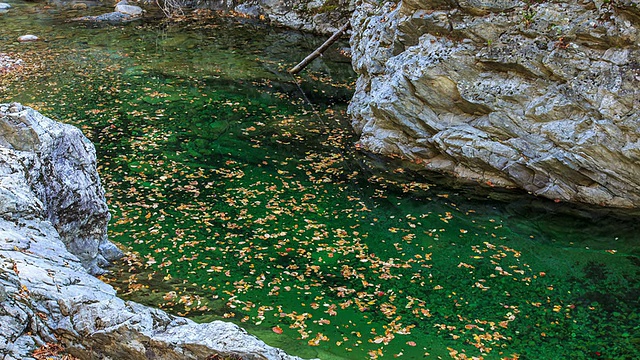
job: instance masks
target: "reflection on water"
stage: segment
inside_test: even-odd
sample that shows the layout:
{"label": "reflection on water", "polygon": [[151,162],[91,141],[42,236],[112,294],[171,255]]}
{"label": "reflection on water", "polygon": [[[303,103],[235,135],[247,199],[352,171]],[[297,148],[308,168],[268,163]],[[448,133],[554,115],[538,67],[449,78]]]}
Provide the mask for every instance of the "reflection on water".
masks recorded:
{"label": "reflection on water", "polygon": [[[576,208],[570,216],[562,205],[517,194],[446,185],[441,179],[416,174],[417,165],[378,158],[357,152],[345,110],[354,79],[347,60],[333,50],[306,72],[300,81],[318,113],[306,103],[286,69],[324,40],[251,22],[220,18],[202,18],[177,24],[145,23],[96,27],[62,21],[69,13],[39,4],[22,4],[1,16],[0,45],[23,58],[37,70],[6,79],[2,101],[18,101],[34,106],[52,117],[75,124],[96,144],[102,177],[113,216],[110,237],[132,251],[125,264],[116,268],[112,281],[123,296],[202,321],[223,318],[234,321],[271,344],[301,356],[328,359],[455,357],[543,359],[558,358],[638,358],[640,354],[639,285],[640,257],[637,216]],[[18,44],[11,40],[26,32],[48,35],[46,43]]]}

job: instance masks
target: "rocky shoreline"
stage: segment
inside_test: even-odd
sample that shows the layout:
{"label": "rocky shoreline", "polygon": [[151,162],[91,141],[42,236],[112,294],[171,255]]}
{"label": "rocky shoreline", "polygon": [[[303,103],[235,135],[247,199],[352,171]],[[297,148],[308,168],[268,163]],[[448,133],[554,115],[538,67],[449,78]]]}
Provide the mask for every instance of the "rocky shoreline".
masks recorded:
{"label": "rocky shoreline", "polygon": [[132,302],[119,299],[115,290],[92,275],[103,272],[109,261],[120,257],[120,251],[106,239],[106,228],[109,216],[96,168],[95,149],[77,128],[56,122],[27,107],[15,104],[0,104],[0,359],[31,359],[34,350],[48,343],[58,343],[64,346],[67,353],[80,359],[194,359],[217,358],[252,359],[298,359],[265,344],[236,325],[219,321],[201,324]]}
{"label": "rocky shoreline", "polygon": [[425,171],[434,171],[489,186],[522,188],[532,194],[556,200],[622,208],[640,208],[640,66],[637,60],[640,55],[640,5],[639,1],[593,2],[556,1],[551,2],[497,1],[414,1],[388,2],[382,6],[376,0],[359,0],[352,21],[354,31],[351,40],[354,68],[359,76],[350,108],[353,126],[360,135],[360,146],[365,150],[386,155],[398,155],[422,166]]}

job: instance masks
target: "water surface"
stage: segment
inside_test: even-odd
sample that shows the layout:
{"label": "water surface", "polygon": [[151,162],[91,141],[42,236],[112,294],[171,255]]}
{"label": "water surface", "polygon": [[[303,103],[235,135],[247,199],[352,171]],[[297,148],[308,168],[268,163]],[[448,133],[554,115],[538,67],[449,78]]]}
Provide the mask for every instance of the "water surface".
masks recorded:
{"label": "water surface", "polygon": [[[450,187],[437,178],[418,175],[419,164],[369,156],[357,150],[345,110],[355,80],[347,60],[334,48],[295,81],[285,70],[325,40],[245,20],[201,15],[199,19],[170,24],[157,21],[97,26],[64,21],[77,13],[41,4],[16,3],[11,12],[0,16],[0,49],[25,59],[28,65],[23,72],[0,80],[0,101],[21,101],[54,118],[79,126],[96,145],[100,172],[113,216],[109,236],[130,252],[124,264],[117,267],[110,280],[123,296],[201,321],[224,319],[236,322],[269,343],[299,356],[327,359],[472,357],[538,359],[633,359],[640,357],[639,279],[640,257],[638,216],[623,213],[580,209],[569,215],[564,204],[474,187]],[[20,45],[13,40],[26,32],[44,35],[45,41]],[[92,6],[90,13],[104,11]]]}

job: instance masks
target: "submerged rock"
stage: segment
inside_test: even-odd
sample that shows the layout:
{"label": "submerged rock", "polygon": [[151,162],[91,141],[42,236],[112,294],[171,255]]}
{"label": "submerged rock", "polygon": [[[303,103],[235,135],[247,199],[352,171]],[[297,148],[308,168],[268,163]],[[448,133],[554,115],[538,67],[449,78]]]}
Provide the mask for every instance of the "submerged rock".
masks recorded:
{"label": "submerged rock", "polygon": [[282,351],[268,346],[235,325],[219,321],[201,324],[132,302],[119,300],[114,289],[89,274],[102,272],[107,263],[122,254],[106,238],[106,227],[109,216],[95,165],[95,149],[77,128],[48,119],[30,108],[17,104],[0,104],[0,359],[30,359],[34,348],[47,342],[58,342],[65,346],[68,353],[81,359],[203,359],[216,356],[249,359],[295,359]]}
{"label": "submerged rock", "polygon": [[362,146],[375,153],[399,154],[423,164],[424,168],[495,186],[518,187],[547,198],[617,207],[640,207],[640,2],[633,0],[610,2],[435,1],[415,0],[380,6],[377,0],[359,0],[352,18],[353,65],[359,75],[354,96],[349,109]]}

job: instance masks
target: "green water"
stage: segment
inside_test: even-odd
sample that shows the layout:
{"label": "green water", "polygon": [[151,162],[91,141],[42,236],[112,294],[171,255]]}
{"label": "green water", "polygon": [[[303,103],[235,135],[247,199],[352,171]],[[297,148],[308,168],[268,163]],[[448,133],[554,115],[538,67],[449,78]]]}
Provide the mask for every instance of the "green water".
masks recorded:
{"label": "green water", "polygon": [[[297,79],[315,107],[311,108],[285,69],[314,49],[324,39],[224,17],[171,24],[156,22],[109,26],[88,26],[63,21],[76,14],[38,4],[16,3],[10,13],[0,16],[0,51],[24,58],[29,66],[20,73],[0,79],[0,102],[19,101],[39,109],[47,115],[80,127],[96,145],[100,172],[113,216],[109,236],[131,252],[109,280],[123,296],[201,321],[224,319],[236,322],[269,343],[296,355],[325,359],[420,358],[621,359],[640,359],[640,241],[638,215],[575,208],[570,216],[566,206],[517,194],[491,192],[480,188],[447,186],[438,178],[418,175],[419,165],[379,158],[358,152],[345,110],[355,81],[347,60],[334,49]],[[46,42],[15,44],[14,39],[27,32],[46,35]]]}

